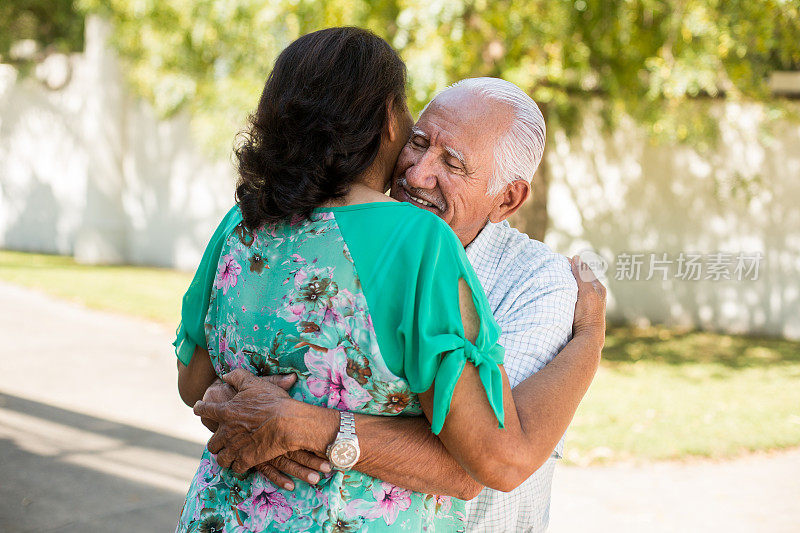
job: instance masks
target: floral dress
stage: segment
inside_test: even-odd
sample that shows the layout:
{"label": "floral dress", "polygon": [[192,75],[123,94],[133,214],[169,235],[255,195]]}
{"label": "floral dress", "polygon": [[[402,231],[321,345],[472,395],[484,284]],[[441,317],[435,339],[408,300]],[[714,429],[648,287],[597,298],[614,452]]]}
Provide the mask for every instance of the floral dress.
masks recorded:
{"label": "floral dress", "polygon": [[[499,332],[486,306],[477,305],[482,321],[477,347],[464,339],[459,315],[424,308],[426,298],[452,299],[452,292],[402,298],[396,291],[425,291],[415,276],[436,275],[425,270],[425,252],[402,253],[403,241],[415,232],[401,231],[394,225],[404,220],[418,230],[435,235],[421,243],[427,248],[439,246],[434,255],[451,257],[450,275],[477,283],[453,233],[435,217],[408,204],[374,203],[315,211],[310,218],[265,226],[252,233],[243,228],[238,210],[227,223],[227,230],[218,230],[204,259],[216,263],[213,275],[199,271],[185,299],[182,313],[184,322],[206,309],[203,327],[204,340],[218,376],[241,367],[257,375],[296,373],[299,378],[289,393],[296,400],[335,409],[382,416],[418,416],[423,414],[416,394],[434,385],[446,396],[434,400],[434,432],[441,429],[455,382],[467,359],[497,378],[503,350],[496,343]],[[353,470],[328,474],[315,485],[294,478],[294,491],[274,485],[258,471],[241,474],[219,467],[213,454],[206,449],[190,486],[177,526],[177,532],[316,531],[463,531],[464,502],[454,498],[414,492]],[[183,359],[194,346],[182,323],[177,335],[178,356]],[[487,392],[502,425],[502,397]],[[386,278],[399,276],[403,281],[387,295]],[[401,274],[410,265],[417,265],[417,273]],[[419,320],[432,327],[433,334],[419,327]],[[376,250],[377,236],[388,249]],[[192,307],[191,291],[202,304]],[[381,259],[393,261],[388,269]],[[483,290],[475,291],[479,301]]]}

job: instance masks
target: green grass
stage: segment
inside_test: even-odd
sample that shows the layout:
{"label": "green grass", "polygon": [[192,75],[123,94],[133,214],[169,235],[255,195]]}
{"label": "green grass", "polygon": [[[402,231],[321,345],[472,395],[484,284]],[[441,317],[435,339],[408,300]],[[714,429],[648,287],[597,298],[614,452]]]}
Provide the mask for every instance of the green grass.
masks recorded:
{"label": "green grass", "polygon": [[[568,462],[587,464],[619,460],[647,460],[676,459],[697,456],[723,458],[757,450],[771,450],[800,445],[800,343],[786,340],[737,336],[654,327],[646,329],[610,328],[600,369],[569,430],[565,451]],[[190,274],[157,268],[92,266],[79,265],[67,257],[0,251],[0,280],[24,285],[95,308],[133,315],[171,326],[176,326],[181,297],[190,280]]]}
{"label": "green grass", "polygon": [[673,459],[697,456],[720,458],[738,455],[749,451],[778,449],[800,445],[800,343],[780,339],[737,336],[654,327],[649,329],[613,328],[609,331],[602,365],[570,428],[564,454],[570,462],[585,464],[624,459]]}
{"label": "green grass", "polygon": [[77,302],[91,308],[116,312],[153,320],[168,326],[176,326],[179,318],[180,300],[191,279],[191,274],[168,269],[130,266],[93,266],[77,264],[72,258],[61,256],[34,254],[6,251],[0,251],[0,280],[17,284],[40,290],[61,298]]}

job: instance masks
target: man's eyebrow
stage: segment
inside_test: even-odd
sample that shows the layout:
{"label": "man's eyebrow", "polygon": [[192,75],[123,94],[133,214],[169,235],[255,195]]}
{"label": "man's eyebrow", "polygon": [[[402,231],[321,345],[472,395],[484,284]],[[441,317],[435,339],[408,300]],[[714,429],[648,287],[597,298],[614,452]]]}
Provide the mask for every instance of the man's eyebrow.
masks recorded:
{"label": "man's eyebrow", "polygon": [[445,146],[444,148],[449,154],[460,162],[462,166],[466,169],[467,165],[466,166],[466,161],[462,153],[449,146]]}
{"label": "man's eyebrow", "polygon": [[[447,153],[451,156],[458,160],[465,170],[467,167],[466,160],[461,152],[449,146],[445,146],[444,148]],[[412,136],[419,136],[428,141],[430,140],[428,135],[420,129],[416,127],[412,127]]]}
{"label": "man's eyebrow", "polygon": [[412,135],[416,135],[422,137],[427,140],[429,139],[427,135],[421,130],[416,127],[412,127]]}

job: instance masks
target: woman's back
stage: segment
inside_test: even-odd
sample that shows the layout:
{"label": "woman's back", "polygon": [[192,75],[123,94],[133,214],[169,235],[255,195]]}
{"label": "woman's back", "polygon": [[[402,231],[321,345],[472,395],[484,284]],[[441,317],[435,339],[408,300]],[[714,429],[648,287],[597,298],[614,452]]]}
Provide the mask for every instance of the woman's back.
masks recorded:
{"label": "woman's back", "polygon": [[[255,374],[297,373],[299,379],[289,393],[297,400],[342,410],[385,416],[418,415],[422,412],[415,393],[427,390],[438,377],[441,355],[464,347],[457,301],[458,278],[471,276],[458,241],[446,225],[435,216],[410,205],[393,202],[379,202],[316,210],[309,219],[265,226],[249,234],[241,223],[224,239],[205,323],[208,348],[217,375],[243,368]],[[206,450],[199,470],[192,483],[178,530],[186,530],[213,515],[229,525],[239,523],[256,530],[329,530],[355,531],[368,527],[372,531],[390,527],[459,529],[463,518],[463,501],[411,492],[355,471],[335,472],[314,486],[296,479],[293,492],[276,487],[258,472],[241,476],[218,466],[213,455]],[[492,338],[491,323],[482,332],[485,339]],[[450,404],[438,406],[442,420]],[[448,388],[448,376],[443,376],[442,389]],[[444,280],[438,271],[450,273]]]}
{"label": "woman's back", "polygon": [[385,405],[375,387],[400,379],[386,367],[382,358],[367,301],[362,289],[359,274],[339,223],[345,219],[347,226],[374,221],[374,213],[381,210],[403,208],[397,205],[366,204],[319,210],[308,219],[289,224],[270,225],[248,234],[240,224],[225,242],[206,320],[206,334],[213,363],[219,375],[241,367],[259,375],[296,372],[300,378],[291,391],[296,399],[323,406],[356,412],[419,415],[421,411],[418,402],[412,400],[407,384],[393,387],[409,401]]}

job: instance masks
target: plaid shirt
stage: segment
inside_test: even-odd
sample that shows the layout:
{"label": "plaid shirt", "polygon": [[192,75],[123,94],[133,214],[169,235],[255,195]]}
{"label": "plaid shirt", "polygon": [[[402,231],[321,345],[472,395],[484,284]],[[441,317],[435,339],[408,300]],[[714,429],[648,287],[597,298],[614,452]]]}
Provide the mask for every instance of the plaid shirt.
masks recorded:
{"label": "plaid shirt", "polygon": [[[505,347],[505,366],[512,388],[542,368],[557,355],[571,337],[574,308],[577,296],[577,286],[566,258],[551,251],[546,245],[519,232],[505,221],[498,224],[489,222],[465,251],[486,293],[495,318],[503,331],[499,343]],[[548,526],[551,484],[556,459],[562,457],[563,436],[549,460],[515,490],[505,493],[486,488],[473,500],[467,503],[467,531],[513,532],[544,531]]]}

